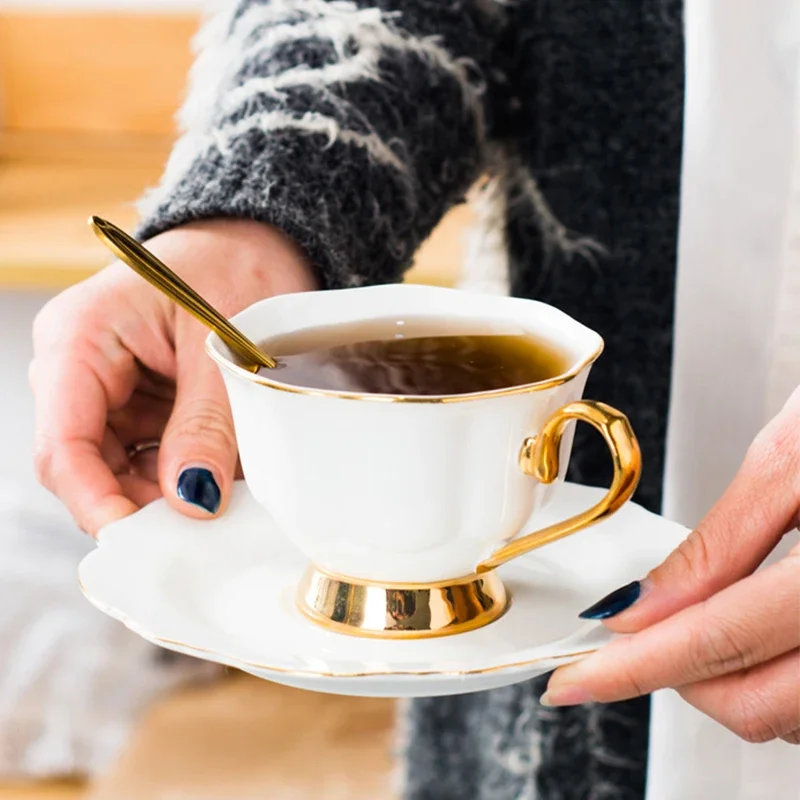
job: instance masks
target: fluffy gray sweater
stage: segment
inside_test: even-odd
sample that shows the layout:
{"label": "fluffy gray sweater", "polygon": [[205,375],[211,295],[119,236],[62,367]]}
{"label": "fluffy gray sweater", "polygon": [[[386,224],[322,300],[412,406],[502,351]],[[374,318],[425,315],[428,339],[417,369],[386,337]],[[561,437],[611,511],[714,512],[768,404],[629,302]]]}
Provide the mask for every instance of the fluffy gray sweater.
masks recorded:
{"label": "fluffy gray sweater", "polygon": [[[670,366],[682,118],[683,44],[680,0],[245,0],[228,4],[206,24],[181,121],[182,132],[160,185],[143,201],[143,237],[195,219],[226,216],[251,218],[279,226],[306,249],[325,288],[401,280],[419,244],[479,177],[488,176],[487,225],[503,253],[492,266],[513,293],[550,302],[602,333],[608,345],[586,391],[627,411],[643,445],[645,472],[637,500],[653,510],[659,505]],[[479,695],[414,701],[405,723],[404,793],[407,800],[591,800],[641,798],[644,791],[648,701],[550,711],[537,703],[544,684],[540,681]],[[571,478],[588,483],[607,482],[607,456],[598,436],[578,430]]]}

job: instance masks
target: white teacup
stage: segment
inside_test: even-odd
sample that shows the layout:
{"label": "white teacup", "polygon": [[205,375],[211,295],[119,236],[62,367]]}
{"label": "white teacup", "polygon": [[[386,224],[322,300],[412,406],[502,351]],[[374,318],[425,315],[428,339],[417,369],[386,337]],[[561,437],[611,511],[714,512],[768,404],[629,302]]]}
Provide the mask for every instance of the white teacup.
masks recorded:
{"label": "white teacup", "polygon": [[[360,394],[303,388],[279,383],[280,372],[253,374],[240,367],[217,335],[210,334],[206,348],[222,370],[231,404],[244,476],[253,495],[313,565],[299,596],[305,613],[338,629],[370,635],[438,635],[476,627],[502,614],[507,598],[493,568],[515,556],[572,533],[617,510],[633,493],[640,474],[640,451],[626,418],[608,405],[580,400],[591,366],[603,350],[600,336],[551,306],[534,301],[412,285],[384,286],[277,296],[258,302],[232,320],[251,340],[260,341],[310,328],[377,319],[417,317],[511,323],[557,346],[567,355],[568,366],[562,374],[540,383],[466,395],[423,397]],[[541,531],[521,536],[523,527],[546,504],[566,473],[576,418],[594,424],[607,440],[615,468],[613,485],[602,502],[582,514]]]}

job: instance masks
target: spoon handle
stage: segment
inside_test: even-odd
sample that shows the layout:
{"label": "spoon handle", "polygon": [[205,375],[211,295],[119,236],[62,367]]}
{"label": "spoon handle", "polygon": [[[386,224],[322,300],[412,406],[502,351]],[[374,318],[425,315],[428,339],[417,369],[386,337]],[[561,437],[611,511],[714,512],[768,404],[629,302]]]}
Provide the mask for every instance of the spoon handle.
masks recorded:
{"label": "spoon handle", "polygon": [[113,224],[96,216],[91,216],[90,224],[96,234],[123,262],[217,334],[242,361],[244,367],[254,372],[260,367],[275,368],[276,361],[265,353],[198,294],[175,273],[135,239]]}

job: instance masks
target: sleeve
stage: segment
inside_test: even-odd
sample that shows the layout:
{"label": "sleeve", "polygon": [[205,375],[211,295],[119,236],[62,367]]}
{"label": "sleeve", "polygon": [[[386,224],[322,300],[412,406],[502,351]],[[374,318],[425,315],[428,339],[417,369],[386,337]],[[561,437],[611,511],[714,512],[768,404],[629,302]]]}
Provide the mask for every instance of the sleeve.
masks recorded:
{"label": "sleeve", "polygon": [[448,209],[459,201],[482,170],[487,123],[486,84],[493,46],[504,23],[504,0],[244,0],[210,19],[198,36],[199,54],[190,77],[190,91],[179,118],[182,134],[172,153],[161,182],[141,202],[143,239],[192,220],[222,217],[249,218],[278,226],[307,251],[326,289],[400,280],[416,249]]}

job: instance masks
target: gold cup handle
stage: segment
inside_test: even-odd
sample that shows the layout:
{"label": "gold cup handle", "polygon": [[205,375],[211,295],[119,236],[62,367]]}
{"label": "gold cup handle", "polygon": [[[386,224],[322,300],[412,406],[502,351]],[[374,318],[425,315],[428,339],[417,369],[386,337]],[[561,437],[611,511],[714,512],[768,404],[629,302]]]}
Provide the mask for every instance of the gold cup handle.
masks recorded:
{"label": "gold cup handle", "polygon": [[522,471],[544,483],[552,483],[559,475],[560,461],[559,456],[561,443],[567,424],[572,420],[582,420],[592,425],[603,435],[613,459],[614,475],[610,488],[601,501],[586,511],[537,531],[512,540],[478,565],[477,573],[487,572],[518,556],[572,534],[595,523],[616,512],[633,494],[641,476],[641,452],[634,433],[626,416],[612,407],[600,402],[580,400],[565,406],[557,411],[547,420],[538,436],[526,438],[520,453],[519,462]]}

